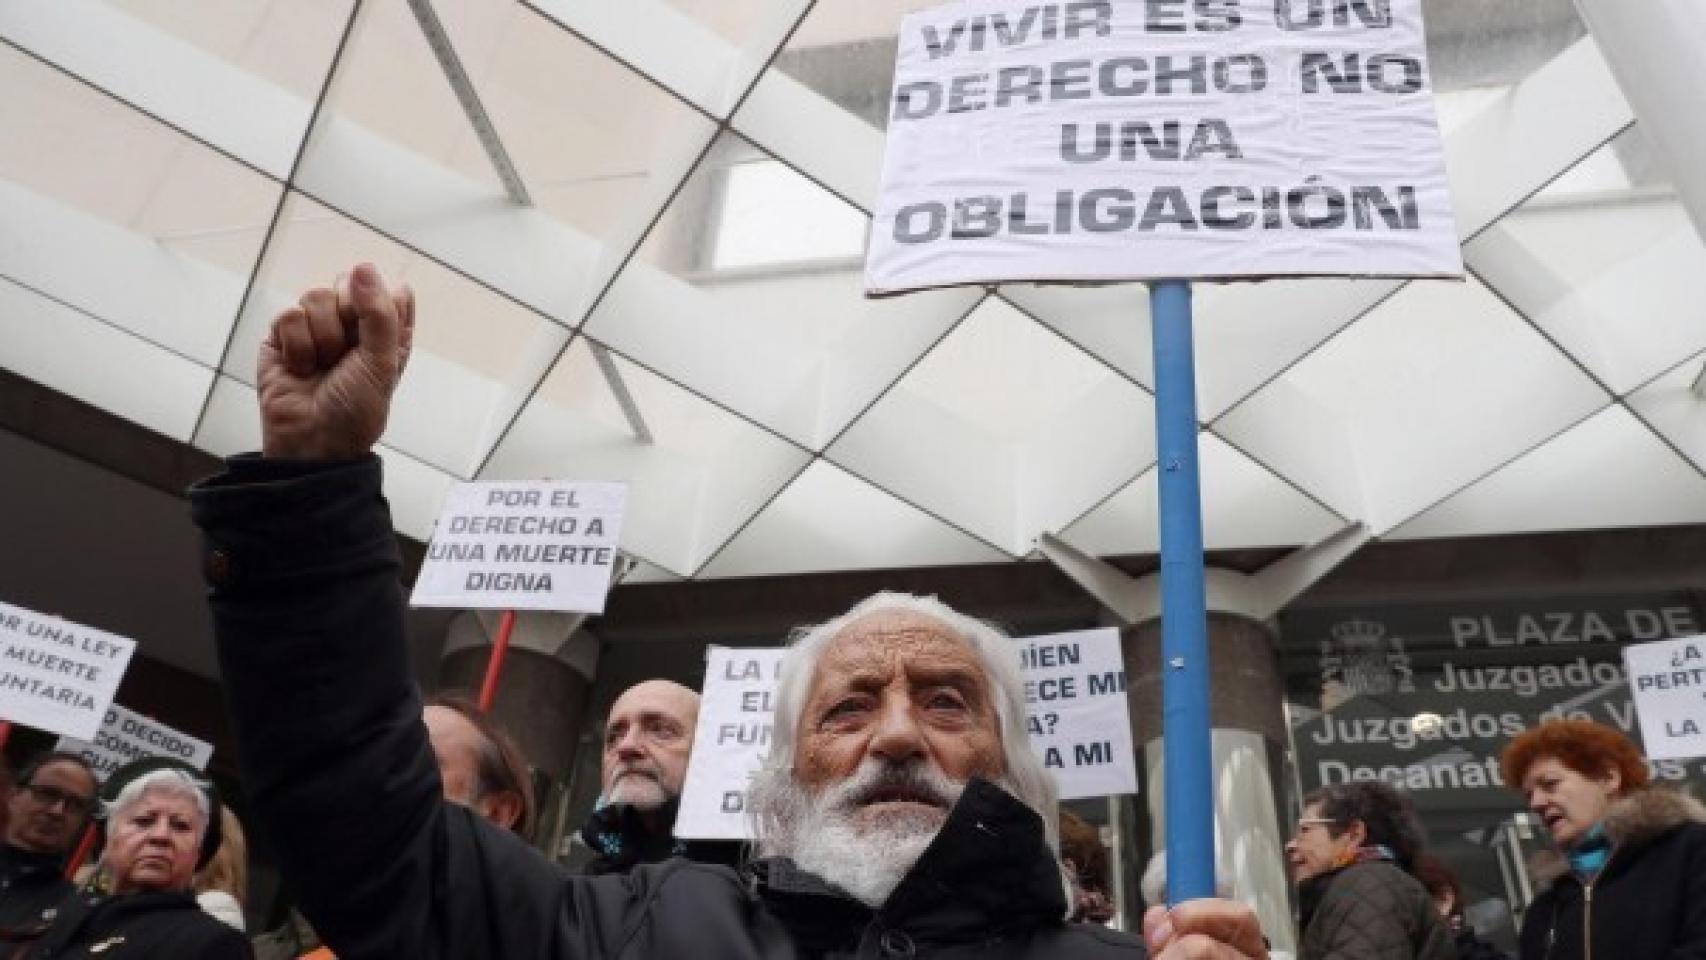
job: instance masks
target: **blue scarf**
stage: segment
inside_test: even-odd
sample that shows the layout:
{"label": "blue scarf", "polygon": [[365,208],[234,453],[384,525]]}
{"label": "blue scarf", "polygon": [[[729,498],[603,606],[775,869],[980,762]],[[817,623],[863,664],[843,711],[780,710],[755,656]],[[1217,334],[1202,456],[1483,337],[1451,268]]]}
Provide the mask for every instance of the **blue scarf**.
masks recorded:
{"label": "blue scarf", "polygon": [[1611,843],[1601,824],[1595,823],[1567,853],[1568,860],[1572,868],[1577,874],[1590,877],[1597,874],[1603,868],[1611,853]]}

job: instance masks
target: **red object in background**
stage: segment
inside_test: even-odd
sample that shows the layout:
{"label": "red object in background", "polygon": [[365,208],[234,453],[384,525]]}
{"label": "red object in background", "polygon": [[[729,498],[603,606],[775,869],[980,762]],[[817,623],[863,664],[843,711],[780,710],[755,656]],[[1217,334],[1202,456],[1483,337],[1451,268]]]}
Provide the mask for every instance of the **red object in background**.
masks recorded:
{"label": "red object in background", "polygon": [[505,610],[501,617],[478,702],[479,708],[483,711],[489,711],[495,696],[498,681],[516,619],[516,613],[512,610]]}

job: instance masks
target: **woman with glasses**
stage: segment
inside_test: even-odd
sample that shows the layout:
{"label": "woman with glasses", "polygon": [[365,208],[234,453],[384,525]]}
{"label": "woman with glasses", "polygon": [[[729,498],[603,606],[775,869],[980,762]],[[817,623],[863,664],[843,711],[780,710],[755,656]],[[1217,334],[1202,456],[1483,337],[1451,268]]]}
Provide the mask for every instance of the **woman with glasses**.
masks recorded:
{"label": "woman with glasses", "polygon": [[211,784],[190,766],[171,760],[153,758],[133,762],[113,773],[102,790],[106,815],[106,843],[96,872],[101,891],[67,898],[50,928],[27,955],[34,960],[117,957],[192,958],[199,960],[248,960],[253,957],[247,937],[201,910],[191,889],[196,871],[220,846],[219,803]]}
{"label": "woman with glasses", "polygon": [[1505,783],[1520,791],[1528,808],[1549,833],[1562,856],[1536,873],[1542,890],[1524,914],[1520,939],[1522,960],[1570,960],[1628,958],[1667,960],[1706,957],[1706,807],[1677,791],[1651,786],[1648,765],[1635,745],[1617,730],[1590,721],[1562,720],[1544,723],[1516,737],[1500,758]]}
{"label": "woman with glasses", "polygon": [[1450,934],[1436,914],[1427,891],[1411,873],[1422,844],[1422,831],[1410,801],[1390,786],[1374,781],[1328,786],[1307,795],[1296,831],[1285,849],[1299,890],[1301,929],[1299,960],[1457,960]]}

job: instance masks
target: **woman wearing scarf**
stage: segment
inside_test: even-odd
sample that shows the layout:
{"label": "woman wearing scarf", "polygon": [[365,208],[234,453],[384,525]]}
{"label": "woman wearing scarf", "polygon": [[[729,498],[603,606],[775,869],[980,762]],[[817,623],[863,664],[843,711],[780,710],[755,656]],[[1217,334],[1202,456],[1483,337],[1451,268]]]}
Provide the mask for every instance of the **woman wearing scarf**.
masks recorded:
{"label": "woman wearing scarf", "polygon": [[1286,850],[1299,890],[1301,929],[1299,960],[1457,960],[1450,934],[1438,918],[1425,887],[1410,874],[1420,850],[1422,831],[1409,800],[1383,782],[1357,782],[1321,788],[1305,797],[1302,815]]}
{"label": "woman wearing scarf", "polygon": [[1540,820],[1563,856],[1535,871],[1544,888],[1525,912],[1520,939],[1521,960],[1616,960],[1620,958],[1683,960],[1706,957],[1706,807],[1678,792],[1649,785],[1648,766],[1634,743],[1617,731],[1590,721],[1568,720],[1548,722],[1517,736],[1502,755],[1504,781],[1520,790],[1531,813]]}

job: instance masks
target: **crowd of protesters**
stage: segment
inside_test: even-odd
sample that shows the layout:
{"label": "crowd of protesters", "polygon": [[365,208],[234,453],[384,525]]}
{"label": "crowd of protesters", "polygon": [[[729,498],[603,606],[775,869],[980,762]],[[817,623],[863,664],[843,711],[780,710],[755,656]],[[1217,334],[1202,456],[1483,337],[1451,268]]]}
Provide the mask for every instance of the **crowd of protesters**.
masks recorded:
{"label": "crowd of protesters", "polygon": [[[750,789],[751,845],[690,842],[672,835],[699,710],[698,693],[667,680],[646,680],[618,696],[604,721],[599,801],[578,834],[591,860],[571,871],[531,845],[538,816],[532,776],[516,744],[482,709],[454,695],[422,699],[409,678],[396,544],[373,453],[411,346],[414,302],[365,264],[278,316],[261,347],[262,455],[237,457],[190,495],[208,546],[211,602],[249,814],[268,839],[301,911],[281,928],[248,938],[245,830],[206,777],[177,761],[132,762],[101,783],[78,755],[47,752],[23,767],[8,788],[0,863],[0,957],[381,958],[756,958],[957,956],[1232,960],[1270,955],[1254,911],[1227,895],[1165,907],[1161,867],[1148,879],[1141,937],[1115,930],[1107,853],[1094,827],[1059,810],[1052,779],[1028,745],[1019,662],[1006,635],[931,598],[883,592],[796,636],[780,671],[770,752]],[[1521,922],[1519,960],[1706,959],[1706,810],[1683,794],[1650,784],[1647,762],[1623,734],[1587,721],[1551,721],[1516,736],[1502,757],[1502,774],[1558,850]],[[1301,960],[1492,960],[1502,957],[1465,919],[1462,887],[1426,845],[1410,798],[1383,782],[1352,782],[1310,792],[1285,852],[1297,892]],[[78,884],[66,878],[67,854],[92,821],[103,833],[94,867]]]}

